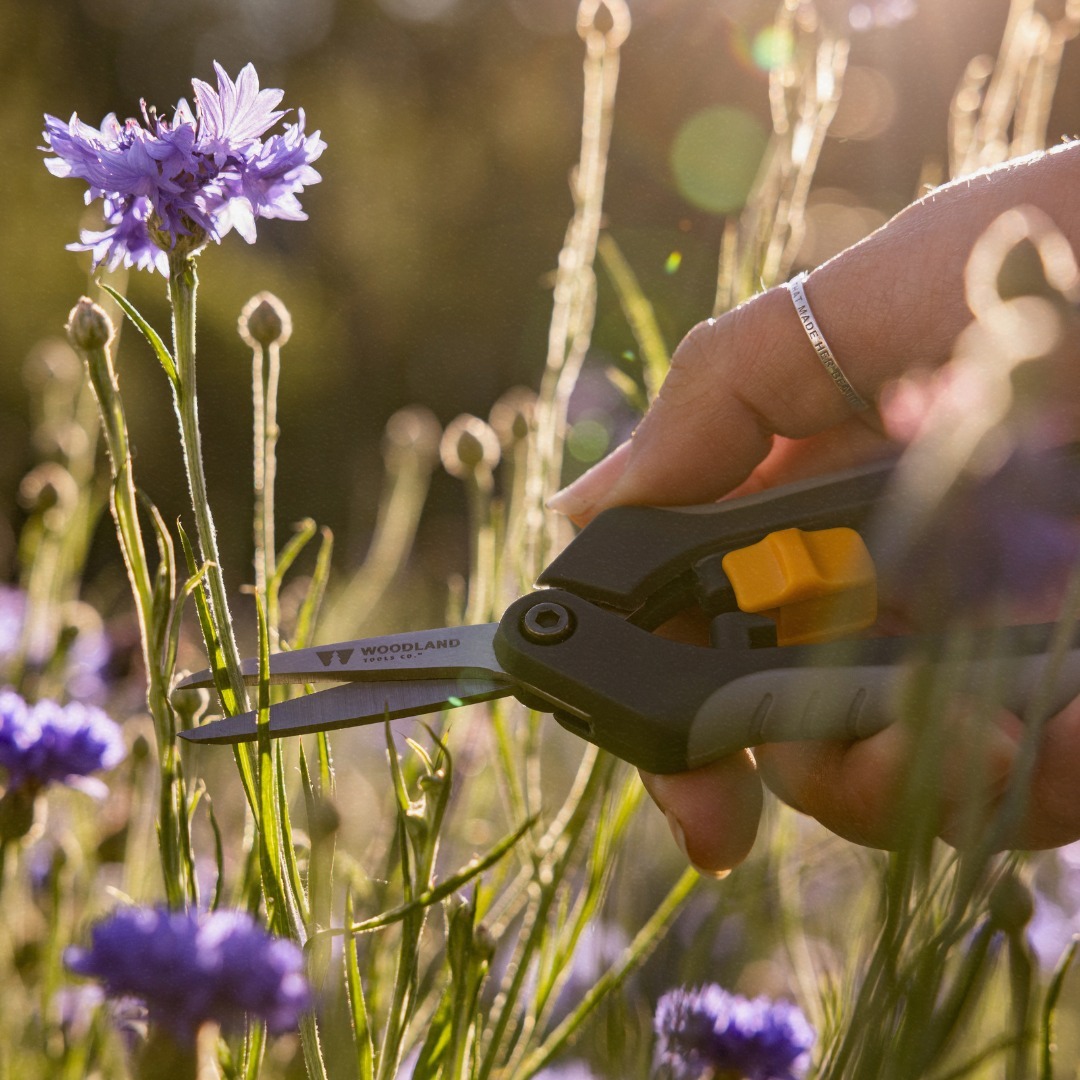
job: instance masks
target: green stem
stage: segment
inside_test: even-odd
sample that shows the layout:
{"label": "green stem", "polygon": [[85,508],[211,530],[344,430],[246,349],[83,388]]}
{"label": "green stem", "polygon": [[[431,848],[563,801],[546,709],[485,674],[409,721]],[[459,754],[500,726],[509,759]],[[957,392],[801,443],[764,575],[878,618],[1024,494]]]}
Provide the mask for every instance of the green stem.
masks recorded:
{"label": "green stem", "polygon": [[254,476],[255,526],[254,530],[256,591],[265,596],[267,620],[272,650],[277,648],[279,633],[279,614],[278,589],[272,584],[276,574],[276,548],[274,516],[276,467],[277,419],[277,398],[280,369],[280,348],[275,342],[266,346],[256,343],[253,350],[254,452]]}
{"label": "green stem", "polygon": [[184,456],[201,557],[208,564],[207,579],[211,612],[216,626],[231,687],[243,710],[247,709],[247,696],[242,677],[237,647],[228,606],[215,527],[208,499],[199,425],[196,385],[196,345],[195,326],[197,279],[194,259],[189,256],[174,256],[170,262],[169,295],[172,307],[174,353],[178,375],[173,385],[174,401],[180,425]]}
{"label": "green stem", "polygon": [[547,1037],[541,1045],[514,1070],[513,1077],[523,1080],[534,1075],[554,1058],[576,1033],[603,998],[617,990],[631,973],[641,966],[664,935],[677,913],[701,880],[697,872],[690,867],[681,876],[626,950],[619,963],[608,969],[584,995],[576,1007]]}
{"label": "green stem", "polygon": [[178,754],[175,744],[175,721],[169,702],[160,659],[155,648],[154,614],[154,589],[137,511],[138,507],[125,417],[114,367],[107,346],[83,350],[92,386],[97,400],[112,472],[111,510],[134,599],[147,682],[147,705],[154,724],[162,789],[160,807],[159,839],[164,883],[170,907],[182,908],[188,894],[180,861],[180,832],[184,827],[182,808],[186,802]]}

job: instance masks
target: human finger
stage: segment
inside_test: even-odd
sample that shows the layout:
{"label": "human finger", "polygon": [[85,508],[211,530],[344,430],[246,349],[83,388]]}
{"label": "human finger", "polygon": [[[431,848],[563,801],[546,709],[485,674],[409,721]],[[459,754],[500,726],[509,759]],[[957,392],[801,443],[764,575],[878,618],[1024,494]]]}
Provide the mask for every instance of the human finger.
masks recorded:
{"label": "human finger", "polygon": [[744,860],[749,853],[755,840],[763,803],[763,794],[752,757],[747,751],[722,758],[696,770],[676,775],[641,774],[645,787],[666,818],[673,837],[685,856],[701,873],[720,877]]}
{"label": "human finger", "polygon": [[1017,716],[1002,710],[990,718],[959,709],[939,722],[944,727],[923,739],[907,723],[897,722],[868,739],[848,743],[831,741],[778,744],[760,747],[755,752],[763,780],[778,797],[844,838],[871,848],[896,849],[926,829],[961,848],[983,835],[1010,781],[1023,728]]}

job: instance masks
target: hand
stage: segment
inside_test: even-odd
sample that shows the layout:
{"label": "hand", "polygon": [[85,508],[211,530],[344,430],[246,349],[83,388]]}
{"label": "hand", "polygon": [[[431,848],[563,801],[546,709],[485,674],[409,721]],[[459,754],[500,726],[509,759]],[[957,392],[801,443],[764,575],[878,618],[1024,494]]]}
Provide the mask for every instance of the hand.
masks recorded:
{"label": "hand", "polygon": [[[661,392],[634,437],[552,501],[550,506],[582,524],[606,507],[621,504],[689,505],[766,488],[801,477],[833,471],[879,456],[891,445],[875,412],[854,414],[823,368],[805,336],[786,290],[774,288],[722,317],[697,326],[679,346]],[[1076,249],[1080,247],[1079,146],[1075,144],[950,186],[913,205],[865,241],[815,271],[806,285],[808,296],[842,367],[860,395],[870,401],[911,368],[936,368],[946,361],[956,337],[970,319],[963,295],[963,269],[975,239],[1001,212],[1015,205],[1035,204],[1054,219]],[[785,801],[852,841],[879,847],[894,847],[906,832],[897,797],[910,767],[909,734],[897,724],[859,743],[807,742],[763,746],[680,776],[642,776],[688,858],[705,873],[723,873],[745,858],[753,844],[762,807],[762,780]],[[955,752],[941,764],[938,807],[939,834],[955,842],[971,808],[971,785],[959,781],[975,772],[984,778],[975,798],[988,813],[1008,783],[1023,727],[1009,712],[971,724],[958,704],[950,744]],[[1080,837],[1080,808],[1073,794],[1080,769],[1080,699],[1046,724],[1025,821],[1009,844],[1031,848],[1057,846]],[[1074,337],[1068,361],[1080,361]]]}

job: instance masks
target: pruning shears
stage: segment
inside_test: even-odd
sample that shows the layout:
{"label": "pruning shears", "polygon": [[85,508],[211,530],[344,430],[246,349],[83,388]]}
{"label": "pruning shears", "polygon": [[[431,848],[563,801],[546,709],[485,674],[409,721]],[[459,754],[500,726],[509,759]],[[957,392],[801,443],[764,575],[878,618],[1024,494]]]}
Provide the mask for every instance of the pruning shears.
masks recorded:
{"label": "pruning shears", "polygon": [[[912,675],[911,659],[961,669],[932,636],[868,636],[877,618],[878,569],[871,551],[894,462],[889,461],[694,508],[616,507],[601,513],[542,571],[535,590],[512,603],[498,623],[417,631],[276,653],[269,658],[269,680],[276,683],[339,682],[337,686],[270,706],[268,735],[278,737],[380,722],[510,696],[553,716],[564,728],[646,771],[668,773],[692,769],[745,747],[787,740],[865,738],[890,724]],[[1063,661],[1052,668],[1048,651],[1056,624],[998,627],[967,652],[960,677],[968,687],[996,686],[1000,703],[1020,712],[1048,674],[1054,675],[1053,705],[1058,709],[1080,691],[1080,650],[1074,640]],[[258,738],[258,713],[251,712],[209,722],[180,733],[191,742],[232,743]],[[688,644],[652,632],[687,608],[698,608],[710,622],[710,645]],[[176,689],[214,686],[209,670],[182,679]],[[243,663],[245,681],[259,683],[258,661]]]}

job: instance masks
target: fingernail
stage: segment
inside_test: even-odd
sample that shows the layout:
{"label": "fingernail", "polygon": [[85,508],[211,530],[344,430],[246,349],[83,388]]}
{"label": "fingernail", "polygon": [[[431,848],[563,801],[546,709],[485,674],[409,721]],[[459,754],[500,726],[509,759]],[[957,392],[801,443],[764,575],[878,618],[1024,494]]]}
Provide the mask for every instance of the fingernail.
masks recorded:
{"label": "fingernail", "polygon": [[731,870],[727,869],[717,871],[705,869],[696,864],[689,853],[685,833],[676,816],[670,811],[664,810],[665,817],[674,840],[682,853],[687,860],[700,875],[716,880],[720,880],[728,876]]}
{"label": "fingernail", "polygon": [[572,483],[552,496],[546,504],[548,509],[574,519],[586,515],[600,502],[603,497],[611,492],[626,468],[631,444],[628,440]]}

